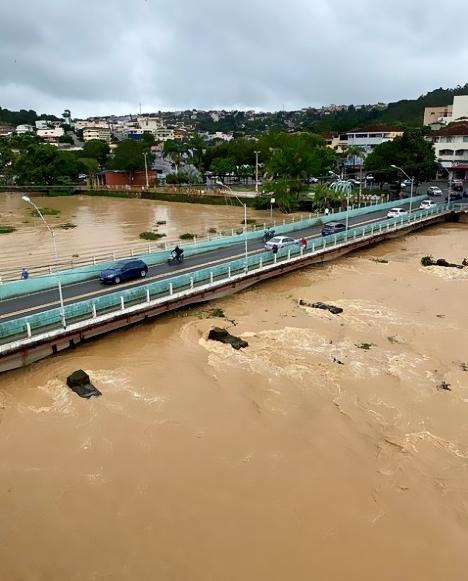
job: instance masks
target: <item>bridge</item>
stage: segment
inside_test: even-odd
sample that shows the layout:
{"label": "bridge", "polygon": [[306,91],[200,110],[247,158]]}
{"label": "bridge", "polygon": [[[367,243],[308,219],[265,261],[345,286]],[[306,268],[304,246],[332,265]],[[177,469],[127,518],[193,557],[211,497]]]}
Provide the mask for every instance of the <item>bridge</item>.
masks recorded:
{"label": "bridge", "polygon": [[[147,278],[110,288],[101,286],[95,274],[106,265],[97,264],[85,273],[67,271],[44,277],[0,285],[0,372],[22,367],[85,341],[179,308],[228,295],[268,279],[305,267],[330,261],[350,252],[450,219],[457,220],[466,207],[458,203],[443,203],[426,210],[414,210],[408,215],[393,219],[385,219],[390,203],[348,211],[349,229],[339,234],[322,237],[320,233],[323,223],[334,219],[344,221],[346,212],[321,218],[312,218],[277,227],[277,234],[289,233],[297,237],[305,236],[308,242],[306,249],[295,245],[281,249],[275,254],[264,250],[260,232],[251,232],[247,255],[244,251],[246,233],[219,239],[209,244],[186,248],[187,259],[184,264],[171,267],[166,264],[167,253],[161,252],[151,255],[152,262]],[[407,207],[409,199],[398,204]]]}

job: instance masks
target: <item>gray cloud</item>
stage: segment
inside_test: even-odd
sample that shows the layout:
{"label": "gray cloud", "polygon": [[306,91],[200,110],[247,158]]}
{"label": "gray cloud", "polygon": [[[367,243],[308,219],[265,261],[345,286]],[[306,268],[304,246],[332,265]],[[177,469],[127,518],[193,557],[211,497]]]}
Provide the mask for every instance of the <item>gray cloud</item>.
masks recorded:
{"label": "gray cloud", "polygon": [[1,7],[2,33],[0,37],[0,105],[15,109],[22,107],[58,113],[67,106],[76,115],[85,115],[136,111],[140,102],[145,110],[188,108],[244,107],[262,109],[292,108],[333,103],[369,103],[411,97],[440,86],[454,86],[467,80],[461,76],[468,68],[468,46],[462,34],[456,30],[456,22],[463,22],[468,15],[467,0],[452,0],[448,11],[434,0],[355,0],[291,0],[281,3],[268,0],[238,0],[231,2],[220,0],[16,0]]}

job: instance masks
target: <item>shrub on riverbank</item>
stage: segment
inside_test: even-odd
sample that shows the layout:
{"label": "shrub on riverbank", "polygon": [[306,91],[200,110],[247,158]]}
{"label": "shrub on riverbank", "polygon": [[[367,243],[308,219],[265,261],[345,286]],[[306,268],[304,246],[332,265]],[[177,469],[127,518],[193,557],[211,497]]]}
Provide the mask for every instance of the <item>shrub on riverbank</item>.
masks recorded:
{"label": "shrub on riverbank", "polygon": [[[60,210],[53,208],[43,207],[45,208],[39,208],[40,212],[43,216],[45,215],[54,216],[60,214],[61,212]],[[39,218],[39,214],[37,210],[32,210],[32,215]]]}
{"label": "shrub on riverbank", "polygon": [[184,233],[179,236],[179,238],[182,240],[192,240],[195,238],[195,234],[191,233]]}
{"label": "shrub on riverbank", "polygon": [[4,234],[9,233],[16,231],[16,228],[12,226],[0,225],[0,234]]}
{"label": "shrub on riverbank", "polygon": [[139,238],[145,240],[157,240],[166,236],[165,234],[158,233],[147,231],[146,231],[139,234]]}

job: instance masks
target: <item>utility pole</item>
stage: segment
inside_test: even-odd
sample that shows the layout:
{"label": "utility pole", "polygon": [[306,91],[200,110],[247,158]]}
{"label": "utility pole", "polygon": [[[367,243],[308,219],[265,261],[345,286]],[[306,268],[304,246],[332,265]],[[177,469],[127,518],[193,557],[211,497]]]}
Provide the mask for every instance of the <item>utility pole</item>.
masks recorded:
{"label": "utility pole", "polygon": [[259,167],[258,162],[259,151],[255,151],[255,191],[258,196],[259,187],[258,172]]}
{"label": "utility pole", "polygon": [[148,172],[147,161],[147,157],[148,153],[146,152],[143,153],[143,154],[145,162],[145,166],[146,184],[146,188],[148,191],[149,187],[149,181]]}

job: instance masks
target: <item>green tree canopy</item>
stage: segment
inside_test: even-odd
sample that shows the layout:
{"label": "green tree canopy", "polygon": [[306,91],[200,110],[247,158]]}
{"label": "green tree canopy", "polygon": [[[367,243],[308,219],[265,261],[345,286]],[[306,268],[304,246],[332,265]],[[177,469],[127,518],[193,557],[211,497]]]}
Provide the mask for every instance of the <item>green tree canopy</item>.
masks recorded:
{"label": "green tree canopy", "polygon": [[432,144],[424,139],[424,130],[420,128],[411,128],[406,130],[403,136],[396,138],[392,141],[385,142],[377,146],[374,150],[366,159],[364,165],[366,170],[373,172],[378,182],[395,181],[403,177],[400,172],[390,166],[394,165],[400,167],[409,175],[419,181],[424,181],[433,178],[437,168],[434,150]]}
{"label": "green tree canopy", "polygon": [[148,169],[151,165],[154,157],[149,151],[149,148],[144,142],[127,139],[120,142],[116,147],[114,157],[108,165],[110,169],[131,171],[130,172],[145,169],[145,162],[144,153],[148,153],[147,158]]}
{"label": "green tree canopy", "polygon": [[105,165],[110,149],[108,144],[101,140],[97,139],[93,139],[88,141],[84,143],[82,155],[83,158],[89,158],[96,159],[101,166]]}
{"label": "green tree canopy", "polygon": [[71,181],[76,182],[81,166],[73,153],[69,152],[59,151],[55,146],[44,144],[35,144],[31,146],[17,158],[14,167],[14,171],[18,185],[32,184],[39,185],[52,185]]}

